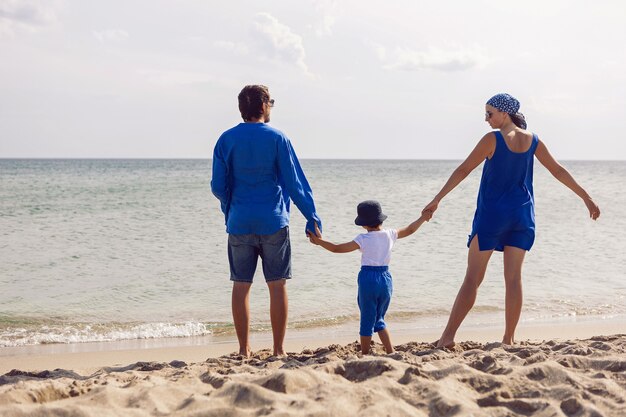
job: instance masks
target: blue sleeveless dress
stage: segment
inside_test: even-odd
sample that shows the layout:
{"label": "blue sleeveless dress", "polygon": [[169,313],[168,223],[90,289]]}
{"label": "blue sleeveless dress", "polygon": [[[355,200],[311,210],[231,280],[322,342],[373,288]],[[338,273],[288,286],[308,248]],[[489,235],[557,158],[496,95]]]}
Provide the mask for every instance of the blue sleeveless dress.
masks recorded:
{"label": "blue sleeveless dress", "polygon": [[468,241],[468,248],[473,238],[477,235],[480,250],[492,250],[503,251],[505,246],[514,246],[529,251],[534,242],[535,234],[535,222],[533,184],[533,168],[534,156],[538,143],[538,137],[533,133],[532,143],[529,149],[522,153],[514,152],[509,149],[500,131],[494,131],[496,138],[496,147],[492,159],[485,159],[477,201],[477,207]]}

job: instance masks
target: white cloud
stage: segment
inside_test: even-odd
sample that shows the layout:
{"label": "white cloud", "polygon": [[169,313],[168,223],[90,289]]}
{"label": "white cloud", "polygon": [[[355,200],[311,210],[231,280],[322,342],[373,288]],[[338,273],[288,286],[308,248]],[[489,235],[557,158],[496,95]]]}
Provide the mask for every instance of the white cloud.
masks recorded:
{"label": "white cloud", "polygon": [[119,42],[127,40],[129,36],[128,32],[122,29],[116,29],[108,29],[100,31],[94,31],[92,32],[94,36],[98,41],[102,43],[109,42]]}
{"label": "white cloud", "polygon": [[320,16],[317,21],[310,26],[317,37],[322,37],[331,36],[333,32],[333,28],[337,20],[339,13],[339,3],[335,0],[314,0],[313,2],[316,13]]}
{"label": "white cloud", "polygon": [[241,43],[234,42],[228,41],[224,41],[218,40],[220,41],[214,41],[213,44],[214,47],[226,50],[241,56],[249,54],[249,48],[245,44]]}
{"label": "white cloud", "polygon": [[565,117],[570,116],[583,117],[591,114],[589,108],[596,108],[599,106],[573,106],[572,103],[575,103],[577,98],[575,95],[568,92],[564,93],[555,93],[542,93],[531,95],[525,104],[519,110],[525,114],[528,112],[540,115],[555,117]]}
{"label": "white cloud", "polygon": [[321,37],[328,36],[332,35],[332,29],[337,19],[334,15],[325,15],[319,23],[314,28],[316,36]]}
{"label": "white cloud", "polygon": [[144,70],[138,70],[136,73],[151,83],[164,86],[186,85],[200,83],[205,83],[213,80],[213,77],[208,74],[200,72],[180,71],[148,69]]}
{"label": "white cloud", "polygon": [[0,37],[5,36],[13,37],[20,31],[36,32],[53,23],[57,20],[54,1],[20,0],[0,0]]}
{"label": "white cloud", "polygon": [[477,47],[467,48],[443,49],[435,47],[430,47],[426,50],[422,51],[417,51],[406,48],[397,48],[391,53],[387,53],[386,49],[379,45],[373,45],[376,53],[379,58],[384,64],[384,68],[392,70],[413,71],[417,71],[425,69],[430,69],[440,71],[463,71],[475,68],[482,68],[488,64],[488,58],[481,48]]}
{"label": "white cloud", "polygon": [[374,50],[378,59],[382,61],[386,61],[387,57],[387,54],[386,49],[383,45],[376,43],[372,43],[371,46]]}
{"label": "white cloud", "polygon": [[274,17],[268,13],[258,13],[254,24],[255,38],[262,43],[266,53],[270,59],[275,59],[293,64],[303,70],[307,75],[311,75],[305,62],[305,50],[303,44],[302,37],[294,32],[287,26],[281,23]]}

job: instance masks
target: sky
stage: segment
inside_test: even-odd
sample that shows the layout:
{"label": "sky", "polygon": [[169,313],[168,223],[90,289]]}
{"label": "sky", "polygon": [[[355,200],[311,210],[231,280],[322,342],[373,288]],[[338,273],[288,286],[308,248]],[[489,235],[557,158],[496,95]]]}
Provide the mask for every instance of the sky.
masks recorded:
{"label": "sky", "polygon": [[626,105],[626,5],[625,1],[535,0],[512,2],[477,0],[426,1],[312,0],[290,1],[129,0],[0,0],[0,158],[210,158],[218,136],[241,121],[236,96],[245,84],[266,84],[276,102],[270,123],[290,137],[299,158],[464,159],[490,127],[484,122],[485,102],[495,93],[508,92],[519,99],[530,129],[538,134],[556,159],[626,160],[626,136],[622,129]]}

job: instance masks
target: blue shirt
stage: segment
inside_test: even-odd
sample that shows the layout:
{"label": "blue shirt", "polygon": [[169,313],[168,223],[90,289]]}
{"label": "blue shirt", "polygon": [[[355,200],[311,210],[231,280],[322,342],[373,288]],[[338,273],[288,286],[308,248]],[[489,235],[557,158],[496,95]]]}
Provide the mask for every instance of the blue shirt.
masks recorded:
{"label": "blue shirt", "polygon": [[307,220],[306,230],[314,232],[314,221],[321,228],[321,221],[316,212],[312,191],[289,140],[282,132],[264,123],[241,123],[222,134],[215,145],[213,159],[211,187],[213,194],[221,201],[221,209],[225,216],[226,230],[229,234],[272,234],[289,224],[290,199],[292,200]]}

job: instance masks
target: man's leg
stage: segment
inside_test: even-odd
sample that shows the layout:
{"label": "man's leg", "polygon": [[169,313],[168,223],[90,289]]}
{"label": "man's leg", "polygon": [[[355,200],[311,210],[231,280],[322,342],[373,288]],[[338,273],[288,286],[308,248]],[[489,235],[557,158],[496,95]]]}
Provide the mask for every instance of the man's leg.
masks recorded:
{"label": "man's leg", "polygon": [[239,344],[239,353],[246,357],[250,357],[250,348],[248,339],[249,335],[249,296],[251,285],[251,283],[243,282],[233,282],[232,301],[232,311],[235,328]]}
{"label": "man's leg", "polygon": [[286,279],[280,279],[267,282],[270,294],[270,314],[273,336],[273,351],[274,355],[284,355],[283,343],[285,338],[288,315],[288,300],[286,284]]}

